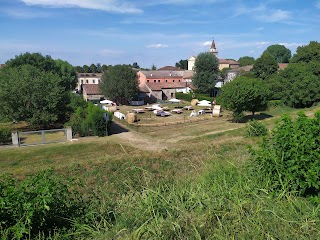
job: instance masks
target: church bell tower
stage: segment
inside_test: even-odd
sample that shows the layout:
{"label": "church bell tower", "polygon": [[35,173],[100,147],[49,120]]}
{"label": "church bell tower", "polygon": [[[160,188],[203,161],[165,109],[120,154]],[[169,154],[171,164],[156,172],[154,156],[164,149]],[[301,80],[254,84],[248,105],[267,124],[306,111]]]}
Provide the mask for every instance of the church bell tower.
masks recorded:
{"label": "church bell tower", "polygon": [[209,53],[214,54],[216,57],[218,54],[218,52],[216,48],[214,38],[213,38],[211,46],[209,50]]}

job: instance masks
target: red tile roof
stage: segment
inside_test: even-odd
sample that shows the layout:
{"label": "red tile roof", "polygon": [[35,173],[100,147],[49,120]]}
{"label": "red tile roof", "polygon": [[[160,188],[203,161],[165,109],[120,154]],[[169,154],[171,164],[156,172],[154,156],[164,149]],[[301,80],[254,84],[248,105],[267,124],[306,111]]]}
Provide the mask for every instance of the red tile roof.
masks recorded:
{"label": "red tile roof", "polygon": [[284,70],[288,65],[288,63],[279,63],[278,66],[279,70]]}
{"label": "red tile roof", "polygon": [[183,70],[177,67],[171,66],[166,66],[158,69],[157,68],[158,71],[161,70],[178,71],[179,71]]}
{"label": "red tile roof", "polygon": [[97,84],[83,84],[82,87],[83,87],[83,91],[86,92],[87,95],[100,95],[102,94],[99,88],[99,85]]}
{"label": "red tile roof", "polygon": [[150,82],[152,83],[146,83],[146,84],[151,90],[155,91],[159,91],[163,89],[172,89],[183,88],[190,87],[190,83],[182,82],[177,82],[171,83],[173,82],[157,83],[159,82],[155,83]]}
{"label": "red tile roof", "polygon": [[88,78],[100,78],[102,77],[102,73],[77,73],[77,77],[80,78],[80,77],[85,78],[83,77]]}
{"label": "red tile roof", "polygon": [[234,65],[238,65],[240,64],[236,61],[232,60],[221,59],[217,59],[219,60],[219,64],[229,64]]}

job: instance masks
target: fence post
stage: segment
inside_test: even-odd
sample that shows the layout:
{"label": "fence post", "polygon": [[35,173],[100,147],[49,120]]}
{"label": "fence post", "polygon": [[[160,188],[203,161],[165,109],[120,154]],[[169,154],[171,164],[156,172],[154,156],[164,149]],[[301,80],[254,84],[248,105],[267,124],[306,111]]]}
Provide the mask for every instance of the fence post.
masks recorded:
{"label": "fence post", "polygon": [[12,142],[13,146],[18,147],[19,145],[19,141],[18,132],[16,131],[17,132],[13,132],[11,133],[12,137]]}
{"label": "fence post", "polygon": [[67,141],[71,141],[72,139],[72,130],[71,126],[67,126],[69,127],[66,127],[66,131]]}

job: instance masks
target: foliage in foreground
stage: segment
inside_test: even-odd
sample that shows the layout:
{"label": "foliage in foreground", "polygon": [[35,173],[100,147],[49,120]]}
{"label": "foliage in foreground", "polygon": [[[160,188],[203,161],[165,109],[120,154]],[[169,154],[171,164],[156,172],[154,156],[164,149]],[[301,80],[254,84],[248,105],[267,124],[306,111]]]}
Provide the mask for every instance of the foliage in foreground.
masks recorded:
{"label": "foliage in foreground", "polygon": [[314,118],[307,118],[303,112],[300,112],[298,118],[295,120],[288,116],[284,116],[272,132],[271,137],[263,141],[259,149],[255,150],[251,149],[254,159],[255,171],[267,181],[268,188],[275,190],[283,190],[296,191],[299,195],[304,196],[312,195],[313,196],[318,195],[320,190],[320,112],[317,111]]}
{"label": "foliage in foreground", "polygon": [[255,120],[252,120],[247,123],[246,124],[246,136],[248,137],[263,136],[267,135],[268,130],[267,129],[265,125],[266,124],[261,123],[254,119]]}
{"label": "foliage in foreground", "polygon": [[72,226],[72,220],[83,215],[83,201],[76,191],[69,190],[69,186],[56,176],[52,175],[52,171],[44,171],[32,177],[27,178],[21,182],[18,182],[9,176],[2,176],[0,180],[0,228],[2,239],[17,239],[29,237],[33,238],[40,233],[44,236],[52,235],[55,230],[69,230]]}

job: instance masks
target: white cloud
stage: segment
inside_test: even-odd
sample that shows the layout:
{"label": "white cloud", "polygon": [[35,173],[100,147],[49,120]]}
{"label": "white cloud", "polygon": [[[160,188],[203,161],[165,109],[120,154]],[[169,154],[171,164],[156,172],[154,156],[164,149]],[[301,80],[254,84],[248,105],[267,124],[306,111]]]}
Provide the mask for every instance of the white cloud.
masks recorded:
{"label": "white cloud", "polygon": [[27,5],[38,5],[46,7],[70,8],[71,8],[75,7],[89,9],[101,10],[109,12],[126,13],[142,13],[143,11],[135,6],[135,5],[129,2],[122,0],[84,0],[86,1],[80,0],[82,1],[76,0],[20,0],[23,2]]}
{"label": "white cloud", "polygon": [[259,6],[251,8],[249,7],[243,6],[236,8],[236,13],[235,11],[234,17],[237,17],[241,15],[250,15],[254,17],[254,18],[263,22],[273,23],[276,22],[282,22],[291,19],[291,12],[282,10],[280,9],[273,9],[263,4],[260,4]]}
{"label": "white cloud", "polygon": [[167,48],[168,46],[169,45],[161,44],[152,44],[145,47],[150,48]]}
{"label": "white cloud", "polygon": [[305,45],[304,43],[278,43],[279,45],[283,45],[288,48],[297,48],[297,47]]}
{"label": "white cloud", "polygon": [[291,13],[289,11],[285,11],[278,9],[274,10],[268,11],[264,14],[258,15],[257,18],[265,22],[271,22],[271,23],[275,22],[279,22],[287,20],[291,18]]}
{"label": "white cloud", "polygon": [[212,41],[207,41],[203,43],[202,42],[201,46],[211,46]]}
{"label": "white cloud", "polygon": [[44,18],[50,16],[50,14],[46,12],[32,11],[24,9],[2,9],[1,11],[5,13],[7,15],[11,17],[23,19]]}
{"label": "white cloud", "polygon": [[256,31],[260,31],[264,30],[264,27],[260,27],[256,28]]}
{"label": "white cloud", "polygon": [[[184,5],[199,4],[199,1],[197,0],[160,0],[152,2],[146,4],[151,5],[160,5],[164,4],[171,5]],[[227,0],[202,0],[201,3],[215,3],[224,2]]]}

